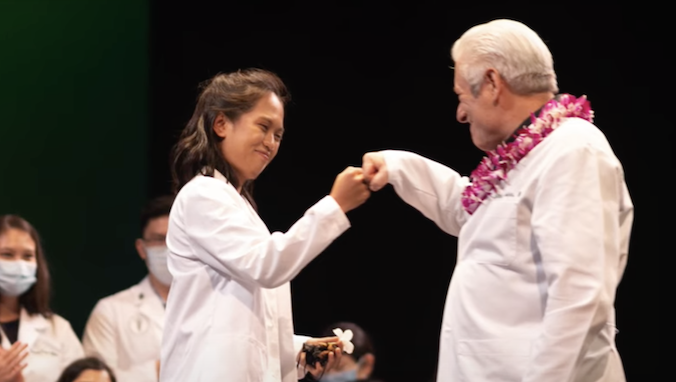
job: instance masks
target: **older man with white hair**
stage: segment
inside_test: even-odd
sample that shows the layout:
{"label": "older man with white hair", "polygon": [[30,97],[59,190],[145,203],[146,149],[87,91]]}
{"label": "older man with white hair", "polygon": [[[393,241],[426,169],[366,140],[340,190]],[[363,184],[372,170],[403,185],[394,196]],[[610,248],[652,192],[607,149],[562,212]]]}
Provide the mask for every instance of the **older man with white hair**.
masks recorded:
{"label": "older man with white hair", "polygon": [[615,294],[625,268],[633,217],[633,205],[624,180],[623,168],[602,132],[593,123],[593,112],[586,98],[559,93],[551,52],[537,34],[524,24],[510,20],[497,20],[468,29],[451,47],[455,66],[454,89],[458,96],[457,120],[469,124],[473,144],[488,154],[470,176],[462,176],[450,168],[410,152],[389,150],[365,154],[362,167],[373,191],[391,183],[398,195],[449,234],[458,237],[458,259],[448,291],[442,326],[437,381],[617,382],[626,380],[615,343]]}

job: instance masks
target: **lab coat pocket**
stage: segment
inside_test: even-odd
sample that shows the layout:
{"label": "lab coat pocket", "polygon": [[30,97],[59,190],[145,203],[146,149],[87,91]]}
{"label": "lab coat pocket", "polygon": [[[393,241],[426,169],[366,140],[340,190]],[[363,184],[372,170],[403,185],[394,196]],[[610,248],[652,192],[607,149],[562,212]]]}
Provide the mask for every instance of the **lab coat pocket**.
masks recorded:
{"label": "lab coat pocket", "polygon": [[51,377],[51,373],[60,372],[64,365],[61,364],[61,357],[65,354],[61,344],[57,341],[45,336],[42,336],[31,346],[28,358],[27,357],[26,362],[29,366],[25,375],[26,378],[31,377],[35,377],[35,380],[39,380],[38,376],[43,376],[43,372]]}
{"label": "lab coat pocket", "polygon": [[137,365],[149,362],[153,362],[160,358],[161,332],[152,327],[150,327],[142,333],[126,332],[123,333],[124,337],[118,339],[117,354],[119,366],[124,369],[132,368]]}
{"label": "lab coat pocket", "polygon": [[480,224],[476,229],[475,236],[473,240],[474,244],[470,255],[467,259],[479,263],[493,264],[504,266],[509,266],[513,261],[516,256],[517,250],[517,220],[518,198],[509,196],[492,199],[481,208],[485,208]]}
{"label": "lab coat pocket", "polygon": [[51,338],[45,336],[41,336],[35,343],[30,350],[32,354],[44,356],[53,356],[58,358],[62,352],[62,347],[60,343],[51,339]]}
{"label": "lab coat pocket", "polygon": [[520,381],[524,373],[531,350],[532,343],[531,339],[490,339],[488,340],[459,340],[458,345],[458,362],[459,374],[462,382],[490,381]]}
{"label": "lab coat pocket", "polygon": [[208,373],[208,381],[233,381],[264,382],[264,377],[267,366],[266,355],[263,344],[246,335],[212,333],[198,346],[208,351],[201,352],[195,367],[204,373]]}

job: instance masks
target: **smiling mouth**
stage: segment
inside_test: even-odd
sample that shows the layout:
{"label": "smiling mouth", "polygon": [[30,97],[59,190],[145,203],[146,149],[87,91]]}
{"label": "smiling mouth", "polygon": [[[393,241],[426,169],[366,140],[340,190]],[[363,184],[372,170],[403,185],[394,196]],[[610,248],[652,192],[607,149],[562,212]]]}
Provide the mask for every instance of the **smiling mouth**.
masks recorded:
{"label": "smiling mouth", "polygon": [[270,154],[265,152],[259,151],[255,151],[259,154],[267,161],[269,161],[270,157]]}

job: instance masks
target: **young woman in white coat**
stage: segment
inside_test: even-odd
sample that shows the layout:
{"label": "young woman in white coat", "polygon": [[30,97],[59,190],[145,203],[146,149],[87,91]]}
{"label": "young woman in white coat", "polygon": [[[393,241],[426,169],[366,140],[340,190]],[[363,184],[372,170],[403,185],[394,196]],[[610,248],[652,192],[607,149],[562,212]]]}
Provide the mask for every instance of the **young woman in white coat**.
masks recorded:
{"label": "young woman in white coat", "polygon": [[44,382],[55,381],[67,365],[84,355],[81,344],[68,321],[51,311],[49,307],[50,289],[50,276],[38,233],[30,223],[16,215],[0,215],[0,333],[1,337],[0,356],[0,382]]}
{"label": "young woman in white coat", "polygon": [[[167,244],[170,251],[168,264],[173,280],[167,303],[161,357],[160,382],[206,382],[215,381],[262,382],[296,382],[303,377],[301,344],[318,340],[294,336],[291,307],[290,282],[297,274],[350,226],[345,213],[363,204],[371,194],[363,181],[361,169],[349,167],[337,176],[331,192],[316,203],[286,233],[270,232],[257,213],[252,196],[252,183],[276,155],[284,132],[284,108],[288,95],[284,84],[277,76],[267,71],[253,69],[215,76],[203,89],[194,112],[175,147],[173,173],[178,193],[170,214]],[[322,372],[320,364],[306,366],[317,377]],[[340,349],[330,355],[328,370],[340,355]]]}

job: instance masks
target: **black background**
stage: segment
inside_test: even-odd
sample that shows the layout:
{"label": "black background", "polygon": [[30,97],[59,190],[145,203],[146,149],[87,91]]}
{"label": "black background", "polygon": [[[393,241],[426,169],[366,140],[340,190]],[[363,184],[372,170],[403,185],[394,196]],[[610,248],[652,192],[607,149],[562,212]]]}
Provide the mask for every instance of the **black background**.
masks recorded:
{"label": "black background", "polygon": [[[233,3],[196,0],[180,3],[150,2],[150,104],[149,197],[170,191],[168,151],[193,111],[199,83],[220,72],[255,66],[274,71],[286,82],[294,98],[286,113],[286,134],[278,156],[256,182],[255,196],[261,215],[271,230],[287,230],[310,206],[329,192],[335,176],[348,165],[360,165],[364,152],[388,148],[415,151],[468,175],[483,155],[471,142],[467,127],[455,121],[456,97],[453,93],[450,46],[468,27],[500,17],[523,21],[541,35],[552,51],[561,91],[578,96],[586,93],[595,111],[597,126],[604,131],[625,168],[627,184],[637,209],[628,266],[617,296],[618,345],[629,381],[652,380],[657,324],[657,280],[653,266],[660,251],[656,250],[646,216],[653,188],[645,175],[648,166],[639,159],[639,133],[666,120],[650,111],[648,81],[638,80],[637,69],[640,22],[633,13],[616,7],[594,10],[580,3],[551,2],[534,7],[495,6],[477,2],[466,5],[426,1],[403,3],[370,2],[366,4],[326,1],[303,6],[266,2]],[[376,375],[388,381],[427,381],[433,378],[437,360],[438,337],[445,295],[455,262],[457,241],[398,199],[389,186],[349,215],[352,227],[292,281],[296,332],[313,335],[335,320],[353,320],[373,335],[377,350]],[[670,160],[670,151],[656,149],[650,161]],[[667,142],[671,140],[671,125],[658,134]]]}

